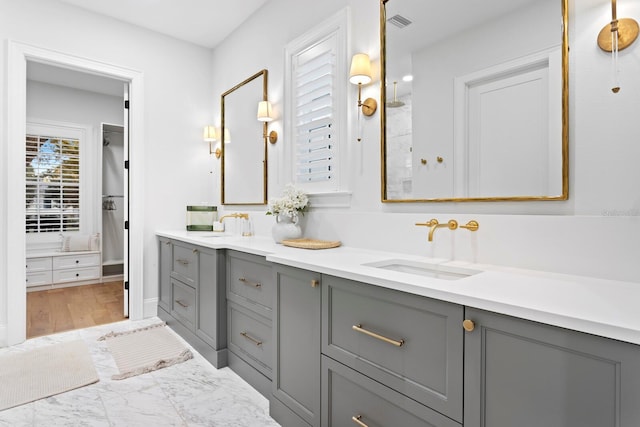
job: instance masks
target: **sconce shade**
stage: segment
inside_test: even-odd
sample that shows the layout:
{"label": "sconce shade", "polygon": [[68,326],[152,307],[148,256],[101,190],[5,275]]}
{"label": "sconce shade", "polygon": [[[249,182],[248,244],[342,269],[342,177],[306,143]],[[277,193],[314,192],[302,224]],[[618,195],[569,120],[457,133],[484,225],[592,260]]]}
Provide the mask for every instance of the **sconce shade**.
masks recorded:
{"label": "sconce shade", "polygon": [[363,53],[358,53],[353,56],[350,69],[350,82],[354,84],[368,84],[372,79],[371,65],[370,60],[368,55]]}
{"label": "sconce shade", "polygon": [[216,141],[216,134],[215,127],[213,126],[209,126],[209,125],[204,127],[204,132],[203,137],[204,141],[213,142],[211,141]]}
{"label": "sconce shade", "polygon": [[268,101],[260,101],[258,105],[257,118],[260,121],[265,122],[269,122],[273,120],[272,112],[272,108],[270,102]]}

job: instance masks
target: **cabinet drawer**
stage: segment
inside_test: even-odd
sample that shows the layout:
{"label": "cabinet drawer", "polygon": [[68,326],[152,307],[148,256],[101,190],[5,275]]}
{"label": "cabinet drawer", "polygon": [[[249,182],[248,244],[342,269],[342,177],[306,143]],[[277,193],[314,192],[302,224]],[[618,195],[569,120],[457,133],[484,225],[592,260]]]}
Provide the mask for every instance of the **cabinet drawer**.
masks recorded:
{"label": "cabinet drawer", "polygon": [[79,281],[98,279],[100,276],[100,269],[97,265],[96,267],[66,269],[62,270],[53,270],[53,283],[61,283]]}
{"label": "cabinet drawer", "polygon": [[57,256],[53,257],[53,270],[72,268],[77,268],[93,266],[98,266],[100,263],[100,253],[91,253],[93,254],[69,255],[61,256]]}
{"label": "cabinet drawer", "polygon": [[[359,425],[376,426],[429,427],[461,427],[456,422],[377,382],[325,356],[322,356],[322,388],[323,392],[322,407],[322,412],[325,416],[322,423],[323,427],[355,426]],[[362,424],[358,424],[354,418],[358,420]]]}
{"label": "cabinet drawer", "polygon": [[198,249],[192,246],[185,246],[175,243],[174,244],[173,251],[172,274],[182,281],[189,285],[194,287],[197,282],[198,264]]}
{"label": "cabinet drawer", "polygon": [[27,273],[26,278],[26,286],[29,287],[47,285],[52,283],[52,274],[51,270],[47,271],[43,271],[37,272]]}
{"label": "cabinet drawer", "polygon": [[26,258],[26,272],[29,273],[35,272],[50,271],[52,268],[52,257],[41,257],[37,258]]}
{"label": "cabinet drawer", "polygon": [[228,264],[227,297],[237,303],[245,305],[254,310],[260,310],[264,316],[270,317],[270,312],[272,307],[273,289],[274,290],[271,264],[267,263],[263,257],[247,254],[240,253],[233,251],[229,251],[227,255]]}
{"label": "cabinet drawer", "polygon": [[457,421],[462,422],[463,366],[463,307],[453,304],[326,275],[323,279],[323,302],[322,349],[323,353]]}
{"label": "cabinet drawer", "polygon": [[272,332],[271,321],[252,311],[239,305],[229,302],[227,307],[228,319],[228,348],[271,380],[271,364],[273,347],[272,344]]}
{"label": "cabinet drawer", "polygon": [[174,279],[171,279],[172,289],[171,314],[186,327],[191,331],[195,331],[196,305],[196,293],[194,289]]}

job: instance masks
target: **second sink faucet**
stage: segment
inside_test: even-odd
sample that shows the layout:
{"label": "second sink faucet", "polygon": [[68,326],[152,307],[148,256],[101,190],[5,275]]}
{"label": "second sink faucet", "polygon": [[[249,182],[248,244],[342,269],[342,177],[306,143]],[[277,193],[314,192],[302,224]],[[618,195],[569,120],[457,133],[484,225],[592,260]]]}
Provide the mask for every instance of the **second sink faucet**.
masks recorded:
{"label": "second sink faucet", "polygon": [[229,214],[222,216],[218,221],[222,223],[225,218],[242,218],[247,219],[249,218],[249,214],[247,213],[232,213],[234,214]]}

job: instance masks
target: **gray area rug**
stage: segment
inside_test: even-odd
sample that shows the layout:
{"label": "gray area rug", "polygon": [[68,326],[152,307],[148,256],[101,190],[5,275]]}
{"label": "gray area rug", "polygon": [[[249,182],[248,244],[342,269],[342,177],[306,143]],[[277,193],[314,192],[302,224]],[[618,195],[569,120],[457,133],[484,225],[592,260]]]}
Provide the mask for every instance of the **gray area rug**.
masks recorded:
{"label": "gray area rug", "polygon": [[87,346],[82,340],[56,344],[32,350],[5,354],[0,357],[0,410],[6,409],[75,389],[84,386],[98,382],[99,379]]}
{"label": "gray area rug", "polygon": [[124,379],[149,372],[189,360],[193,357],[191,352],[163,323],[125,332],[110,333],[98,339],[106,341],[120,373],[111,377],[115,380]]}

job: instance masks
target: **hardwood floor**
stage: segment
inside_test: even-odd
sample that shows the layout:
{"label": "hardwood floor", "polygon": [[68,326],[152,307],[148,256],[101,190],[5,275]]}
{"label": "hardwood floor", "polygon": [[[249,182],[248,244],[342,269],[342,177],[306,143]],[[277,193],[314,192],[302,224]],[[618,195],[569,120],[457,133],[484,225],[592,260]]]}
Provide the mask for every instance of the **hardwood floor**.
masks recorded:
{"label": "hardwood floor", "polygon": [[63,288],[32,292],[27,293],[27,338],[31,338],[44,335],[124,320],[123,309],[123,285],[122,281]]}

